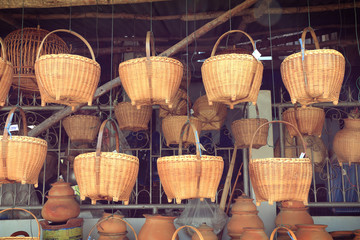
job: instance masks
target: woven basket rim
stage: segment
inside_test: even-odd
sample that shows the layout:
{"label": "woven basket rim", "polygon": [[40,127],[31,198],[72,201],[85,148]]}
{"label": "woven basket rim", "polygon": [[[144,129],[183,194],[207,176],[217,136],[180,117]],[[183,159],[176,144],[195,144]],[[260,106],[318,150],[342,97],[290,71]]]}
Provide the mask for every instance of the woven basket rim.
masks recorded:
{"label": "woven basket rim", "polygon": [[13,67],[11,62],[7,60],[5,61],[1,56],[0,58],[0,62],[4,63],[11,66],[12,67]]}
{"label": "woven basket rim", "polygon": [[231,125],[235,125],[239,123],[245,122],[249,122],[255,120],[263,121],[264,122],[268,122],[268,120],[264,118],[248,118],[244,119],[240,119],[233,121]]}
{"label": "woven basket rim", "polygon": [[69,120],[73,119],[74,118],[82,118],[89,119],[89,118],[93,119],[97,119],[101,120],[100,119],[98,116],[90,115],[84,115],[86,114],[80,115],[81,114],[77,115],[73,115],[66,117],[63,121],[63,122]]}
{"label": "woven basket rim", "polygon": [[35,63],[40,61],[52,58],[52,59],[61,58],[65,58],[79,60],[84,61],[88,63],[90,63],[94,65],[99,68],[100,68],[100,64],[94,60],[91,59],[80,55],[70,54],[58,53],[60,54],[49,54],[41,55],[35,62]]}
{"label": "woven basket rim", "polygon": [[[100,158],[101,157],[105,157],[123,159],[121,160],[130,161],[139,164],[139,160],[137,157],[130,155],[122,153],[108,152],[101,152]],[[80,159],[80,160],[89,158],[90,157],[96,157],[96,152],[91,152],[87,153],[79,154],[80,155],[76,156],[74,160]],[[125,157],[126,159],[123,158]]]}
{"label": "woven basket rim", "polygon": [[[138,111],[145,110],[149,110],[151,109],[152,111],[152,105],[142,105],[140,109],[137,109],[135,104],[133,106],[131,102],[118,102],[114,107],[114,111],[119,111],[119,108],[124,107],[130,107],[135,109]],[[147,108],[149,109],[146,109]]]}
{"label": "woven basket rim", "polygon": [[[150,59],[150,61],[160,62],[164,62],[173,63],[182,67],[183,67],[183,64],[178,60],[173,58],[167,57],[155,56],[151,56]],[[131,64],[142,63],[147,61],[147,58],[145,57],[141,57],[143,58],[136,58],[125,61],[119,64],[119,68],[120,68],[127,65]]]}
{"label": "woven basket rim", "polygon": [[286,162],[293,163],[311,163],[311,162],[310,158],[263,158],[259,159],[253,158],[249,161],[253,163],[255,162],[260,163],[288,163]]}
{"label": "woven basket rim", "polygon": [[[7,139],[10,143],[11,141],[22,142],[30,142],[43,145],[43,146],[47,146],[48,145],[46,141],[46,140],[40,138],[25,136],[20,136],[16,135],[11,137],[8,137]],[[3,141],[3,135],[0,135],[0,141]]]}
{"label": "woven basket rim", "polygon": [[[332,54],[340,56],[343,58],[345,57],[338,51],[333,49],[315,49],[313,50],[305,50],[304,53],[306,55],[323,54]],[[286,63],[286,62],[294,59],[295,58],[300,58],[302,57],[302,53],[301,52],[297,52],[297,53],[292,54],[285,58],[281,64]]]}
{"label": "woven basket rim", "polygon": [[[198,161],[196,155],[188,154],[184,154],[186,155],[168,156],[158,158],[157,162],[159,163],[163,162],[167,162],[171,161],[175,162],[180,161],[178,162],[187,161]],[[202,154],[200,162],[201,161],[214,161],[223,162],[223,158],[221,156],[203,155]]]}
{"label": "woven basket rim", "polygon": [[294,107],[287,108],[283,113],[298,111],[305,111],[309,110],[320,111],[322,111],[323,113],[324,109],[316,107],[314,107],[308,106],[310,107],[305,107],[297,108],[296,111]]}
{"label": "woven basket rim", "polygon": [[[172,116],[167,116],[164,118],[163,119],[163,120],[171,118],[176,119],[176,118],[179,119],[184,119],[186,117],[187,119],[187,115],[174,115]],[[191,116],[190,119],[191,120],[199,121],[200,123],[200,121],[197,117],[193,116]]]}
{"label": "woven basket rim", "polygon": [[255,62],[259,63],[262,65],[264,65],[258,60],[253,56],[249,54],[242,54],[232,53],[230,54],[226,54],[216,55],[208,58],[204,61],[203,66],[207,63],[209,63],[215,61],[224,60],[228,59],[251,60]]}

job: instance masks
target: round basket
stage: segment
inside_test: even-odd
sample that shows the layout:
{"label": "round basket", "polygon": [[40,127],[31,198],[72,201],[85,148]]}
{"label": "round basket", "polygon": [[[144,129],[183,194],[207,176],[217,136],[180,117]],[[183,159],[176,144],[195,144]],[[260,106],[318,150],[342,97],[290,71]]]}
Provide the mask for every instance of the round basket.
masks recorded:
{"label": "round basket", "polygon": [[[256,197],[256,203],[259,207],[261,201],[268,201],[272,206],[273,202],[289,200],[296,201],[302,201],[306,206],[308,201],[308,195],[312,179],[312,164],[310,158],[275,158],[253,159],[252,156],[252,147],[255,136],[261,128],[271,123],[283,123],[291,126],[298,131],[292,124],[284,121],[272,121],[265,123],[258,127],[253,136],[249,149],[249,171],[251,182],[253,186]],[[301,139],[304,151],[306,152],[306,145],[299,132],[300,139]]]}
{"label": "round basket", "polygon": [[197,136],[196,147],[196,155],[182,155],[182,135],[178,134],[180,144],[179,145],[179,156],[174,156],[160,157],[157,161],[157,167],[159,176],[166,195],[170,203],[172,199],[176,199],[176,203],[180,204],[182,199],[201,198],[210,198],[212,202],[214,202],[223,171],[224,163],[221,156],[211,156],[201,155],[199,140],[196,128],[194,124],[190,122],[186,122],[182,127],[180,132],[183,133],[185,129],[191,127],[193,134]]}
{"label": "round basket", "polygon": [[101,125],[98,137],[96,152],[85,153],[77,156],[74,161],[74,172],[79,187],[81,200],[85,200],[86,196],[90,198],[92,204],[96,204],[96,200],[119,201],[124,201],[124,204],[127,205],[138,174],[139,166],[139,161],[137,157],[125,154],[119,153],[119,137],[117,128],[115,123],[111,121],[116,133],[116,148],[117,152],[101,152],[101,148],[104,129],[106,124],[109,120],[105,120]]}
{"label": "round basket", "polygon": [[0,65],[0,106],[4,106],[10,89],[13,76],[13,67],[11,63],[12,62],[7,61],[6,46],[2,38],[0,38],[1,50]]}
{"label": "round basket", "polygon": [[[172,107],[171,103],[179,87],[183,74],[183,66],[179,60],[166,57],[156,57],[155,55],[153,37],[152,33],[148,31],[146,38],[146,57],[128,60],[119,65],[119,75],[123,86],[127,94],[131,100],[132,105],[136,105],[139,109],[141,105],[167,104],[170,108]],[[152,56],[150,56],[150,42],[152,46]]]}
{"label": "round basket", "polygon": [[101,123],[100,118],[96,116],[84,115],[74,115],[72,116],[66,117],[62,122],[62,124],[67,134],[72,142],[93,142],[95,139],[99,130]]}
{"label": "round basket", "polygon": [[[301,41],[302,52],[295,53],[285,58],[280,67],[282,79],[284,84],[290,95],[292,104],[298,102],[302,105],[306,105],[318,102],[332,102],[337,105],[341,88],[344,77],[345,69],[345,60],[342,54],[336,50],[328,49],[320,49],[318,40],[314,31],[311,27],[308,27],[303,30]],[[308,31],[310,32],[314,40],[316,49],[314,50],[305,50],[305,38]]]}
{"label": "round basket", "polygon": [[152,106],[143,106],[139,109],[138,109],[130,103],[128,102],[121,102],[116,105],[114,110],[115,114],[119,127],[120,130],[129,130],[135,132],[148,129],[148,125],[152,115]]}
{"label": "round basket", "polygon": [[[14,72],[12,83],[13,87],[18,88],[26,92],[39,92],[36,79],[34,66],[36,58],[36,53],[42,40],[50,32],[46,30],[38,28],[25,28],[16,30],[7,35],[4,40],[7,47],[7,53],[10,61],[13,65],[13,74]],[[62,53],[66,54],[70,52],[65,42],[61,38],[54,34],[52,34],[43,45],[43,54],[58,54]],[[19,84],[19,76],[20,78],[20,87]]]}
{"label": "round basket", "polygon": [[[20,107],[13,107],[9,113],[6,121],[3,135],[0,138],[0,164],[3,166],[0,170],[0,183],[20,182],[22,184],[34,184],[36,188],[38,185],[38,177],[45,160],[47,152],[47,142],[43,139],[27,136],[27,125],[25,113]],[[8,129],[10,126],[14,113],[18,108],[22,119],[24,136],[9,136]]]}
{"label": "round basket", "polygon": [[181,89],[179,89],[176,94],[172,102],[172,108],[170,108],[166,105],[160,105],[159,113],[159,117],[162,118],[169,116],[187,115],[187,102],[189,102],[189,107],[191,107],[191,104],[190,99],[185,91]]}
{"label": "round basket", "polygon": [[256,103],[262,80],[263,70],[263,64],[253,56],[249,54],[235,54],[237,53],[227,54],[215,55],[216,50],[221,40],[230,33],[244,33],[250,40],[255,51],[256,48],[253,39],[246,33],[240,30],[233,30],[227,32],[220,37],[215,44],[210,57],[202,64],[201,71],[206,92],[210,106],[214,102],[220,102],[229,105],[232,110],[233,106],[241,102],[249,102]]}
{"label": "round basket", "polygon": [[193,108],[194,112],[194,116],[198,118],[201,122],[202,124],[202,130],[220,130],[220,129],[224,123],[225,120],[227,115],[227,108],[225,104],[220,103],[216,102],[212,104],[214,105],[209,105],[208,99],[206,95],[199,97],[195,102]]}
{"label": "round basket", "polygon": [[[89,43],[80,35],[72,31],[60,29],[51,32],[46,35],[42,41],[37,52],[35,67],[36,78],[37,80],[41,96],[41,105],[44,106],[48,103],[55,103],[67,105],[74,107],[82,103],[86,103],[90,106],[92,105],[93,97],[99,81],[101,69],[99,64],[95,61],[95,57],[92,49]],[[92,59],[72,54],[47,54],[40,57],[40,54],[43,47],[44,43],[48,36],[57,32],[65,32],[73,34],[82,40],[86,45],[91,53]]]}

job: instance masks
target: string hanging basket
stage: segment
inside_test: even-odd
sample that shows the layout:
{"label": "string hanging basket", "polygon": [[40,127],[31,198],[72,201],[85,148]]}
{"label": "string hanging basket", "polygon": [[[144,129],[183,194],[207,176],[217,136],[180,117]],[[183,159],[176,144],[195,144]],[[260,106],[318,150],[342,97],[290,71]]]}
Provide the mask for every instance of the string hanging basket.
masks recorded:
{"label": "string hanging basket", "polygon": [[179,156],[174,156],[160,157],[157,161],[157,168],[160,179],[169,203],[172,199],[176,199],[176,203],[180,204],[182,199],[201,198],[199,199],[210,198],[213,203],[215,200],[217,190],[223,171],[224,163],[221,156],[215,156],[201,155],[198,134],[195,125],[190,122],[186,122],[181,129],[181,133],[185,132],[186,127],[191,126],[193,134],[197,136],[196,145],[196,155],[182,155],[182,140],[183,135],[179,133]]}
{"label": "string hanging basket", "polygon": [[262,80],[263,68],[262,63],[253,56],[249,54],[238,54],[234,53],[228,54],[215,55],[218,45],[223,38],[231,33],[243,33],[249,38],[254,50],[256,50],[253,39],[246,33],[240,30],[233,30],[225,33],[217,40],[211,54],[211,57],[204,62],[201,68],[203,81],[210,106],[214,102],[221,102],[230,106],[231,110],[235,104],[243,102],[249,102],[256,103]]}
{"label": "string hanging basket", "polygon": [[[0,165],[2,166],[0,169],[0,184],[5,183],[18,182],[22,184],[34,184],[36,188],[38,185],[38,177],[45,160],[47,152],[47,142],[43,139],[32,137],[28,137],[26,117],[24,111],[18,107],[12,108],[7,117],[3,134],[0,138]],[[19,110],[22,121],[23,129],[23,136],[9,136],[8,128],[11,124],[12,119],[14,114],[17,109]]]}
{"label": "string hanging basket", "polygon": [[[119,137],[116,125],[112,120],[106,120],[105,120],[100,127],[97,144],[96,152],[85,153],[77,156],[74,161],[74,173],[79,187],[81,200],[85,200],[86,196],[90,198],[92,204],[95,204],[97,200],[118,201],[124,201],[124,204],[127,205],[138,174],[139,165],[139,161],[137,157],[125,154],[119,153]],[[101,148],[104,129],[108,121],[110,122],[115,130],[116,136],[116,152],[101,152]]]}
{"label": "string hanging basket", "polygon": [[0,106],[4,106],[11,86],[13,75],[13,68],[12,63],[8,61],[7,56],[6,50],[6,46],[2,38],[0,38],[1,51],[0,62]]}
{"label": "string hanging basket", "polygon": [[189,107],[191,107],[191,104],[190,99],[187,94],[186,91],[179,88],[172,102],[172,108],[170,108],[166,105],[160,105],[159,112],[159,117],[162,118],[169,116],[186,115],[187,113],[187,102],[189,102]]}
{"label": "string hanging basket", "polygon": [[[90,106],[92,105],[93,97],[99,81],[101,69],[99,64],[95,60],[95,56],[89,43],[80,35],[75,32],[64,29],[60,29],[48,33],[43,39],[38,50],[35,65],[35,72],[41,96],[41,105],[44,106],[48,103],[55,103],[62,104],[74,107],[82,103],[86,103]],[[69,54],[48,54],[40,56],[44,43],[48,36],[57,32],[65,32],[70,33],[79,38],[86,44],[91,54],[92,59],[77,55]]]}
{"label": "string hanging basket", "polygon": [[[43,29],[37,28],[25,28],[16,30],[7,35],[4,40],[7,47],[7,53],[9,60],[13,65],[13,76],[12,83],[13,87],[18,88],[26,92],[39,92],[38,86],[35,76],[35,70],[34,66],[36,58],[36,52],[45,36],[50,32]],[[70,52],[65,42],[61,38],[54,34],[48,37],[43,46],[43,54],[58,54],[62,53],[67,54]],[[20,87],[19,84],[19,76],[20,78]]]}
{"label": "string hanging basket", "polygon": [[[284,121],[270,121],[259,126],[253,135],[249,150],[249,173],[256,197],[256,204],[259,206],[262,201],[268,201],[272,206],[273,202],[289,200],[296,201],[302,201],[306,206],[308,201],[308,195],[310,188],[312,177],[312,166],[310,158],[275,158],[253,159],[252,156],[252,151],[253,141],[256,135],[262,127],[271,123],[283,123],[291,126],[298,131],[292,124]],[[300,133],[298,133],[302,142],[304,152],[306,152],[306,145]]]}
{"label": "string hanging basket", "polygon": [[100,127],[101,123],[100,118],[97,116],[83,115],[74,115],[72,116],[66,117],[62,122],[62,124],[67,134],[72,142],[93,142],[96,137]]}
{"label": "string hanging basket", "polygon": [[[291,55],[285,58],[280,67],[282,79],[285,86],[290,95],[292,104],[298,102],[302,105],[307,105],[318,102],[332,102],[336,105],[338,102],[340,92],[345,72],[345,59],[341,53],[332,49],[320,49],[318,40],[314,31],[311,27],[307,27],[303,31],[301,38],[301,45],[302,51]],[[305,50],[305,38],[307,32],[310,32],[315,44],[316,50]]]}
{"label": "string hanging basket", "polygon": [[190,87],[191,82],[191,78],[192,76],[190,66],[187,65],[185,61],[181,60],[179,60],[183,65],[183,74],[179,89],[180,88],[186,91],[188,88],[188,83]]}
{"label": "string hanging basket", "polygon": [[152,106],[143,106],[139,109],[138,109],[130,103],[128,102],[120,102],[114,107],[115,114],[119,127],[120,130],[129,130],[135,132],[148,129],[148,125],[152,115]]}
{"label": "string hanging basket", "polygon": [[[143,105],[164,104],[168,105],[170,109],[172,107],[171,103],[180,85],[181,80],[183,76],[183,66],[180,61],[172,58],[155,56],[154,44],[152,32],[147,32],[146,41],[146,57],[127,60],[119,65],[119,75],[123,86],[127,94],[131,100],[132,105],[136,105],[138,109]],[[150,45],[151,43],[152,55],[150,57]]]}

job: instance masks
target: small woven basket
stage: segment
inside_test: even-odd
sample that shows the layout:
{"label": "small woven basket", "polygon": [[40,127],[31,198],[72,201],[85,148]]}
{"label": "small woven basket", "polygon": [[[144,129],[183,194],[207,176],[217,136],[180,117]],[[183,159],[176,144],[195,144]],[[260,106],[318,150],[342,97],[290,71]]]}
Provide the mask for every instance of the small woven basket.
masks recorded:
{"label": "small woven basket", "polygon": [[263,70],[263,64],[253,56],[249,54],[235,54],[237,53],[227,54],[215,55],[218,46],[221,40],[230,33],[243,33],[249,38],[254,50],[256,50],[253,39],[246,33],[240,30],[233,30],[227,32],[220,37],[215,44],[210,57],[202,64],[201,71],[206,92],[210,106],[214,102],[221,102],[230,106],[231,110],[235,104],[243,102],[249,102],[256,103],[262,80]]}
{"label": "small woven basket", "polygon": [[[255,136],[261,128],[271,123],[283,123],[291,126],[298,131],[292,124],[284,121],[270,121],[259,126],[253,136],[249,149],[249,171],[251,182],[253,186],[256,197],[256,204],[259,206],[262,201],[268,201],[272,206],[273,202],[289,200],[296,201],[302,201],[306,206],[308,201],[308,195],[310,188],[312,177],[312,164],[310,158],[274,158],[252,159],[252,147]],[[305,152],[306,152],[306,145],[300,133],[299,134],[300,138]]]}
{"label": "small woven basket", "polygon": [[[172,58],[155,56],[153,37],[152,33],[148,31],[146,38],[146,57],[127,60],[119,65],[119,75],[123,86],[127,94],[131,100],[132,105],[135,105],[139,108],[144,105],[163,104],[169,105],[170,109],[172,107],[171,103],[180,85],[181,80],[183,76],[183,66],[180,61]],[[150,42],[151,44],[152,52],[152,56],[150,56]]]}
{"label": "small woven basket", "polygon": [[[303,31],[301,39],[303,52],[299,52],[286,57],[282,63],[280,69],[283,82],[290,95],[292,104],[298,102],[302,105],[306,105],[318,102],[332,102],[336,105],[338,102],[340,92],[345,72],[345,58],[340,52],[330,49],[320,49],[318,40],[314,31],[311,27],[307,27]],[[305,50],[305,38],[308,31],[310,32],[314,40],[316,49],[314,50]]]}
{"label": "small woven basket", "polygon": [[191,126],[193,134],[197,136],[196,147],[196,155],[182,155],[182,135],[179,133],[179,156],[174,156],[160,157],[157,161],[157,167],[160,180],[168,199],[168,203],[172,201],[172,199],[176,199],[176,203],[180,204],[182,199],[201,198],[210,198],[212,202],[214,202],[223,171],[224,163],[221,156],[211,156],[201,155],[198,134],[195,125],[190,122],[186,122],[182,127],[180,132],[183,133],[187,127]]}
{"label": "small woven basket", "polygon": [[119,127],[120,130],[129,130],[135,132],[148,129],[148,125],[152,115],[152,106],[143,106],[139,109],[138,109],[130,103],[128,102],[120,102],[114,107],[115,114]]}
{"label": "small woven basket", "polygon": [[[35,64],[35,72],[41,96],[41,105],[44,106],[48,103],[55,103],[67,105],[74,107],[82,103],[86,103],[90,106],[92,105],[93,97],[99,81],[101,69],[99,64],[95,60],[95,56],[89,43],[80,35],[72,31],[60,29],[51,32],[45,36],[41,43],[37,52],[37,56]],[[57,32],[65,32],[73,34],[82,40],[86,45],[91,53],[92,59],[72,54],[49,54],[39,57],[45,41],[48,36]]]}
{"label": "small woven basket", "polygon": [[1,37],[0,39],[1,48],[2,52],[1,52],[2,57],[0,57],[0,106],[4,106],[11,86],[13,75],[13,67],[11,63],[12,62],[7,61],[6,46]]}
{"label": "small woven basket", "polygon": [[86,196],[90,198],[92,204],[96,204],[96,200],[119,201],[124,201],[124,204],[127,205],[138,174],[139,166],[139,161],[137,157],[125,154],[119,153],[119,137],[117,128],[115,123],[111,121],[116,133],[116,148],[117,152],[101,152],[101,148],[104,129],[109,120],[105,120],[101,125],[98,137],[96,152],[85,153],[77,156],[74,161],[74,172],[79,187],[81,200],[85,200]]}
{"label": "small woven basket", "polygon": [[172,108],[170,108],[166,105],[160,105],[159,112],[159,117],[162,118],[169,116],[187,115],[187,102],[189,102],[189,107],[191,107],[191,104],[190,99],[187,94],[185,90],[179,89],[176,94],[172,102]]}
{"label": "small woven basket", "polygon": [[95,139],[99,130],[101,123],[100,118],[96,116],[84,115],[74,115],[72,116],[66,117],[62,122],[62,124],[67,134],[72,142],[93,142]]}

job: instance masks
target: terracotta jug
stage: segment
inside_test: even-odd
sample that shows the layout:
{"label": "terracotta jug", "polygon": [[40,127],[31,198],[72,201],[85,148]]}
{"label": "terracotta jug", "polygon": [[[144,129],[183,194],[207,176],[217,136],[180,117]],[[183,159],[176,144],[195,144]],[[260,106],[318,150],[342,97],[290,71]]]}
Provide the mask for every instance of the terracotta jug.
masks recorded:
{"label": "terracotta jug", "polygon": [[329,233],[325,230],[327,226],[328,225],[312,224],[298,224],[297,226],[296,224],[297,230],[295,234],[297,238],[297,240],[333,240],[333,239]]}
{"label": "terracotta jug", "polygon": [[99,236],[98,240],[129,240],[127,236],[126,237],[127,232],[123,232],[125,233],[115,234],[99,233],[98,232]]}
{"label": "terracotta jug", "polygon": [[243,240],[269,240],[269,239],[264,231],[264,229],[262,228],[244,228],[244,230],[243,234],[242,234],[240,239]]}
{"label": "terracotta jug", "polygon": [[64,222],[71,218],[76,218],[80,213],[80,208],[79,204],[75,200],[74,190],[70,187],[70,183],[65,182],[62,180],[60,180],[52,185],[47,197],[48,199],[44,205],[41,213],[43,218],[49,221],[56,222]]}
{"label": "terracotta jug", "polygon": [[[217,235],[213,232],[213,228],[210,227],[204,223],[197,228],[200,232],[204,239],[205,240],[218,240],[218,239]],[[192,239],[193,240],[200,240],[199,236],[197,234],[193,234]]]}
{"label": "terracotta jug", "polygon": [[102,216],[99,220],[97,225],[97,229],[99,233],[116,234],[122,234],[126,232],[127,228],[125,223],[118,219],[123,219],[124,216],[120,214],[116,213],[113,214],[104,212]]}
{"label": "terracotta jug", "polygon": [[360,228],[359,230],[355,230],[354,232],[355,236],[353,240],[360,240]]}
{"label": "terracotta jug", "polygon": [[[314,224],[314,222],[311,216],[307,211],[308,207],[291,208],[293,207],[280,207],[280,211],[275,220],[276,227],[277,226],[283,225],[289,228],[293,231],[297,231],[296,224]],[[280,233],[285,230],[279,230],[278,233]]]}
{"label": "terracotta jug", "polygon": [[156,215],[152,215],[144,214],[145,219],[146,217],[145,223],[142,227],[139,233],[138,238],[140,240],[170,240],[176,230],[176,229],[173,222],[176,217],[166,216]]}
{"label": "terracotta jug", "polygon": [[235,203],[232,206],[231,211],[234,212],[252,211],[256,211],[257,210],[256,206],[253,202],[253,199],[252,199],[246,195],[242,195],[235,199]]}

